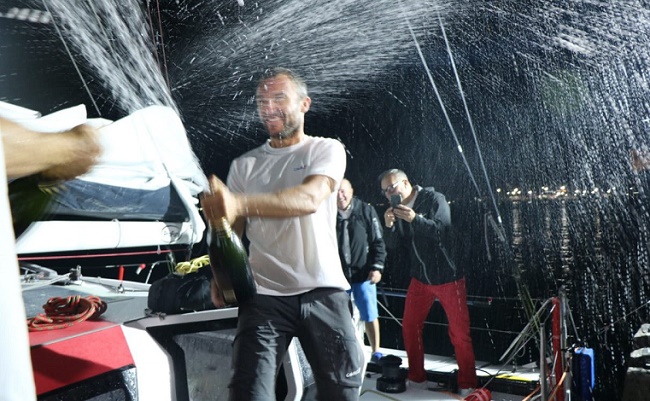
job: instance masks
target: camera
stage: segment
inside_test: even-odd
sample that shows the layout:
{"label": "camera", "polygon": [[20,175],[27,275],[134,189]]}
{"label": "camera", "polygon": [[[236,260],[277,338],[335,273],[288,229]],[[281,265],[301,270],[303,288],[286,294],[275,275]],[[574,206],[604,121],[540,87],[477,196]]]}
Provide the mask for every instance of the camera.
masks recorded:
{"label": "camera", "polygon": [[395,208],[402,203],[402,198],[401,194],[394,194],[396,195],[391,195],[390,200],[390,204],[392,208]]}

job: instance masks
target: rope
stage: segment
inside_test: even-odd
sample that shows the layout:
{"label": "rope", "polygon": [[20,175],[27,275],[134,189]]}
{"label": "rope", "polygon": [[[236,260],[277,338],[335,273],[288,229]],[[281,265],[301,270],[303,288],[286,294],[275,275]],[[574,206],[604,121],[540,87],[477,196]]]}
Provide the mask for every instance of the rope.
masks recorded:
{"label": "rope", "polygon": [[529,394],[521,401],[527,401],[531,400],[534,395],[539,391],[540,391],[540,385],[536,385],[538,386]]}
{"label": "rope", "polygon": [[549,401],[553,401],[551,400],[557,399],[556,396],[558,392],[562,387],[562,385],[567,376],[567,372],[569,371],[569,366],[567,366],[567,367],[564,371],[559,382],[557,383],[553,392],[548,400]]}
{"label": "rope", "polygon": [[182,262],[178,263],[175,269],[175,272],[185,275],[184,274],[192,273],[197,271],[201,268],[210,264],[209,255],[203,255],[205,256],[198,257],[187,262]]}
{"label": "rope", "polygon": [[98,297],[94,296],[82,297],[78,295],[76,296],[69,296],[65,298],[57,297],[50,298],[43,306],[45,313],[41,313],[35,317],[27,320],[28,329],[30,332],[60,329],[73,326],[75,324],[89,319],[93,319],[98,317],[105,312],[107,308],[107,304]]}

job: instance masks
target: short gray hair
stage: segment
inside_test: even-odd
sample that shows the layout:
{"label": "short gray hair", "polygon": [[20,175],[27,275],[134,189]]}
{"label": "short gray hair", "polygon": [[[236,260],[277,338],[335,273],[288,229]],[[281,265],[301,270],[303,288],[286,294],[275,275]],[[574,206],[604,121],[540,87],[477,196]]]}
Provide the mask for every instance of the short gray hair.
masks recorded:
{"label": "short gray hair", "polygon": [[297,92],[301,99],[307,98],[308,94],[308,90],[307,85],[303,78],[291,70],[286,68],[280,67],[272,67],[274,68],[269,68],[264,71],[258,85],[258,89],[265,81],[278,76],[283,75],[290,79],[295,85],[297,89]]}
{"label": "short gray hair", "polygon": [[399,169],[393,168],[387,170],[380,174],[378,178],[378,183],[379,181],[380,185],[384,178],[388,176],[394,176],[399,179],[403,179],[408,180],[408,176],[406,175],[404,171],[403,171]]}

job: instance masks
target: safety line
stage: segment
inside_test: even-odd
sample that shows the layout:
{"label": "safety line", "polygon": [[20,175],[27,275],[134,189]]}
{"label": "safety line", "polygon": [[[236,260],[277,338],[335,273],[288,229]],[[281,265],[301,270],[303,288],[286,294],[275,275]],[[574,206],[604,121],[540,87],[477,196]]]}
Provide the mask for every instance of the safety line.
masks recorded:
{"label": "safety line", "polygon": [[46,0],[43,0],[43,4],[46,10],[51,16],[53,25],[62,42],[67,53],[76,71],[79,76],[88,95],[94,107],[97,112],[99,117],[101,117],[101,113],[97,104],[94,99],[82,74],[76,63],[68,46],[56,22],[56,19],[52,13],[47,5]]}

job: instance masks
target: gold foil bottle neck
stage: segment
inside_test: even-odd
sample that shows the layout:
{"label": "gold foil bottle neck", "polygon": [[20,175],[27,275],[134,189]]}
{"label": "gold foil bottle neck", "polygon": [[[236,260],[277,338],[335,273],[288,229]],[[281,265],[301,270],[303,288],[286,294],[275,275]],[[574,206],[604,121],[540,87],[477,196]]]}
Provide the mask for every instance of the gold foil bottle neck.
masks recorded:
{"label": "gold foil bottle neck", "polygon": [[228,237],[232,234],[232,229],[226,217],[222,217],[217,223],[214,227],[218,235]]}

